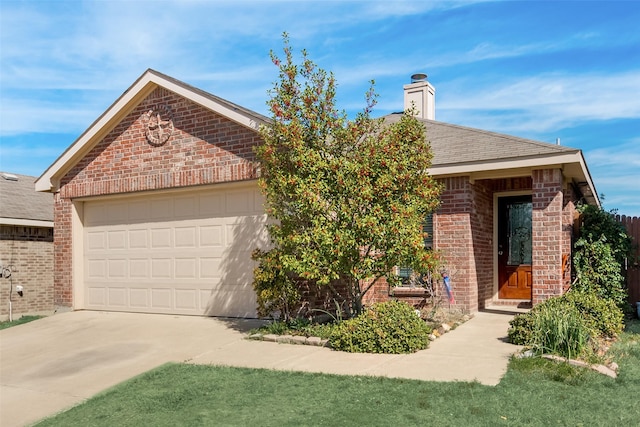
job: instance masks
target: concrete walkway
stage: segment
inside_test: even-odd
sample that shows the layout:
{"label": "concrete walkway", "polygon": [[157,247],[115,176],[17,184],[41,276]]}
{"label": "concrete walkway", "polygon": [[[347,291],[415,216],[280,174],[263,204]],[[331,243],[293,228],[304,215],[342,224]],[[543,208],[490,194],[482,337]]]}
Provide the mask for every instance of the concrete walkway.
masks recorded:
{"label": "concrete walkway", "polygon": [[60,314],[26,324],[0,331],[0,425],[4,427],[26,425],[75,405],[102,391],[136,375],[168,362],[180,362],[354,375],[370,375],[438,381],[476,381],[488,385],[496,385],[505,373],[509,356],[519,348],[504,342],[511,314],[481,312],[469,321],[431,343],[430,348],[410,355],[388,355],[354,354],[333,351],[327,348],[245,340],[246,331],[257,326],[259,321],[195,317],[78,311]]}

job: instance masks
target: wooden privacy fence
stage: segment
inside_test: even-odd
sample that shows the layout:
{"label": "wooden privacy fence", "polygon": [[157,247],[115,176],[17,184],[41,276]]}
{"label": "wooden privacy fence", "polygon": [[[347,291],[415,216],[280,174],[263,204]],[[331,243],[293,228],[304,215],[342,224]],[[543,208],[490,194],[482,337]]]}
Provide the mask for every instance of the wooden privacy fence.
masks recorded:
{"label": "wooden privacy fence", "polygon": [[625,275],[629,293],[629,301],[635,306],[635,302],[640,302],[640,221],[640,217],[630,217],[623,215],[616,215],[616,220],[625,226],[628,234],[633,238],[634,251],[634,255],[632,259],[629,259],[627,265],[622,267],[625,269]]}

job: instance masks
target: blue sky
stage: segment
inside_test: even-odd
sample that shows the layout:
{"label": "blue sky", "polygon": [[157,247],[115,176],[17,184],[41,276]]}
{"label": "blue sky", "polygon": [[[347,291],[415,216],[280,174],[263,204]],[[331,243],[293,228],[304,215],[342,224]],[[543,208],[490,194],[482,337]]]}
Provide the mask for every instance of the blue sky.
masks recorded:
{"label": "blue sky", "polygon": [[281,51],[283,30],[289,33],[294,50],[306,49],[320,67],[333,71],[337,79],[339,106],[352,114],[362,109],[369,80],[374,79],[380,98],[374,114],[382,115],[403,109],[402,87],[414,72],[425,72],[436,89],[436,120],[553,143],[560,137],[562,145],[582,149],[598,192],[605,194],[604,207],[627,215],[640,216],[640,29],[640,1],[477,2],[365,1],[153,1],[149,0],[107,1],[1,1],[0,6],[0,170],[38,176],[149,67],[265,115],[267,92],[277,77],[277,70],[269,60],[269,50]]}

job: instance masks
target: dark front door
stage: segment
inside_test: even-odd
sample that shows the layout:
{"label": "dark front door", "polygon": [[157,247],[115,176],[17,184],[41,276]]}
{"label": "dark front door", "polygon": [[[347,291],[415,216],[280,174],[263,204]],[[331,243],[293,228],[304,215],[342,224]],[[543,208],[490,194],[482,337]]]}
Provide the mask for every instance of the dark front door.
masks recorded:
{"label": "dark front door", "polygon": [[498,265],[499,287],[499,299],[523,299],[530,300],[532,296],[532,274],[531,270],[532,256],[532,202],[531,196],[513,196],[498,198]]}

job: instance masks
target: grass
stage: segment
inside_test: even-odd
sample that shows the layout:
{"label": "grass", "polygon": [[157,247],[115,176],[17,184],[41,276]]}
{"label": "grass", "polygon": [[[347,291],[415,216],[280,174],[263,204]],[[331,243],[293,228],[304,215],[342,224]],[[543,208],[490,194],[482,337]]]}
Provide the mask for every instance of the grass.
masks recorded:
{"label": "grass", "polygon": [[0,330],[27,323],[41,318],[45,316],[38,316],[26,315],[24,316],[23,316],[18,319],[11,321],[4,321],[0,322]]}
{"label": "grass", "polygon": [[262,426],[355,425],[380,426],[396,425],[481,426],[544,426],[548,425],[587,426],[636,425],[640,417],[638,394],[640,390],[640,321],[634,321],[610,351],[620,367],[620,376],[615,380],[589,370],[536,358],[511,360],[506,376],[497,387],[465,382],[443,383],[373,377],[356,377],[178,364],[168,364],[119,385],[66,412],[42,422],[38,426],[132,426],[136,425],[175,426],[223,425],[228,426],[258,425]]}

